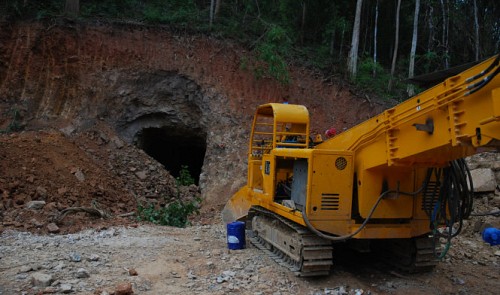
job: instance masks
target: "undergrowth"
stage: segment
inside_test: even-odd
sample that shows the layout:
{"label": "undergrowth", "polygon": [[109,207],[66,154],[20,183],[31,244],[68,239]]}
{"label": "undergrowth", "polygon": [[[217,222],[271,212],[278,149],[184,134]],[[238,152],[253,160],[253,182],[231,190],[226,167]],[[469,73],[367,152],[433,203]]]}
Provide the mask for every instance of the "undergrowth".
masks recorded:
{"label": "undergrowth", "polygon": [[188,217],[194,213],[199,213],[196,205],[196,201],[193,201],[185,203],[179,200],[171,203],[164,207],[156,208],[152,203],[148,206],[138,205],[138,219],[144,221],[153,222],[151,223],[167,226],[184,227],[190,223]]}
{"label": "undergrowth", "polygon": [[188,186],[195,183],[194,178],[189,174],[188,166],[182,165],[179,173],[179,177],[176,178],[177,194],[178,200],[174,201],[163,207],[155,207],[154,204],[145,205],[139,204],[137,210],[137,218],[142,221],[147,221],[155,224],[167,226],[184,227],[189,224],[189,216],[199,213],[198,206],[201,200],[197,199],[190,201],[183,201],[179,199],[179,186]]}

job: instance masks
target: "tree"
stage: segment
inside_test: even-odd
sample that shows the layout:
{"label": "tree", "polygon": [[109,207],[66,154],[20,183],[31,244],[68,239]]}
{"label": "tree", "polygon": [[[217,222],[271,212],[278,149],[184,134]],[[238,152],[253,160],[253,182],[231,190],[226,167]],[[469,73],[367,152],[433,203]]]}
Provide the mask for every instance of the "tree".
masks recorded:
{"label": "tree", "polygon": [[214,14],[215,0],[211,0],[210,4],[210,8],[209,23],[210,27],[212,26],[214,18]]}
{"label": "tree", "polygon": [[391,69],[391,77],[389,81],[388,90],[388,91],[392,91],[394,77],[396,64],[399,42],[399,19],[401,3],[401,0],[398,0],[397,3],[396,14],[395,35],[395,39],[393,55]]}
{"label": "tree", "polygon": [[[415,60],[417,42],[418,34],[418,22],[420,6],[420,0],[416,0],[415,3],[414,21],[413,24],[413,34],[410,55],[409,69],[409,73],[408,77],[411,78],[414,76],[414,72]],[[413,85],[409,84],[407,90],[408,94],[411,98],[415,93]]]}
{"label": "tree", "polygon": [[377,40],[378,26],[379,6],[379,1],[377,0],[376,3],[375,12],[374,35],[374,39],[373,61],[374,64],[373,69],[373,77],[376,77],[377,53]]}
{"label": "tree", "polygon": [[448,44],[449,40],[449,8],[448,1],[444,0],[440,0],[442,11],[442,42],[441,46],[443,47],[443,58],[445,70],[449,68],[449,48]]}
{"label": "tree", "polygon": [[348,61],[348,72],[351,79],[355,79],[357,72],[357,64],[358,54],[359,40],[360,28],[361,16],[362,0],[357,0],[355,19],[353,29],[351,47],[349,54]]}
{"label": "tree", "polygon": [[215,19],[216,19],[218,15],[220,10],[221,0],[211,0],[210,5],[210,18],[209,23],[210,27],[211,27]]}
{"label": "tree", "polygon": [[79,15],[79,10],[80,6],[79,4],[79,0],[66,0],[65,5],[65,14],[66,14],[70,16],[75,17]]}
{"label": "tree", "polygon": [[479,32],[478,12],[477,1],[475,0],[473,0],[474,10],[474,18],[475,38],[475,60],[478,61],[480,57]]}

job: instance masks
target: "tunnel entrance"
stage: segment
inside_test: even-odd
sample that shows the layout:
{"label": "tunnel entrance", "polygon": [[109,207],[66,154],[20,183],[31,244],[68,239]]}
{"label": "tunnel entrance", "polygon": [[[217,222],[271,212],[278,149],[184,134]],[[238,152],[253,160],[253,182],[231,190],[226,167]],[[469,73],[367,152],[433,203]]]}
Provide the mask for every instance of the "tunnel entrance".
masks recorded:
{"label": "tunnel entrance", "polygon": [[206,133],[198,129],[193,129],[189,130],[185,129],[161,127],[163,128],[145,128],[138,132],[135,139],[136,145],[159,162],[169,171],[171,175],[177,178],[182,166],[187,166],[189,171],[195,182],[198,185],[206,150]]}

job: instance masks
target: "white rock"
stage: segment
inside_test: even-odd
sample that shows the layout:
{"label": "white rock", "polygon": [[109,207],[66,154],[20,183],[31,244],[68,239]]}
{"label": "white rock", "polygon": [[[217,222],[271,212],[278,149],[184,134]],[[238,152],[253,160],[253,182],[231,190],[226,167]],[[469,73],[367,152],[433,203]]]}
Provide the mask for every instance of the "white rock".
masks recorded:
{"label": "white rock", "polygon": [[75,276],[78,278],[86,278],[90,277],[90,276],[89,272],[85,269],[83,268],[79,268],[77,271]]}
{"label": "white rock", "polygon": [[474,192],[490,192],[495,191],[496,185],[496,181],[494,172],[491,169],[487,168],[483,168],[479,169],[471,170],[471,174],[473,182],[474,190]]}
{"label": "white rock", "polygon": [[68,284],[61,284],[60,287],[60,292],[65,293],[69,293],[73,291],[72,289],[72,285]]}
{"label": "white rock", "polygon": [[38,210],[42,209],[46,204],[46,202],[44,201],[31,201],[26,205],[27,209]]}
{"label": "white rock", "polygon": [[50,286],[53,280],[53,276],[51,274],[47,274],[38,272],[32,274],[32,283],[34,286],[41,287],[46,287]]}
{"label": "white rock", "polygon": [[91,254],[89,258],[87,259],[90,261],[98,261],[100,258],[100,256],[96,254]]}
{"label": "white rock", "polygon": [[78,168],[74,174],[77,179],[81,182],[85,181],[85,176],[83,172],[79,169]]}
{"label": "white rock", "polygon": [[80,262],[81,260],[81,254],[80,254],[76,252],[71,252],[69,255],[70,260],[73,262]]}

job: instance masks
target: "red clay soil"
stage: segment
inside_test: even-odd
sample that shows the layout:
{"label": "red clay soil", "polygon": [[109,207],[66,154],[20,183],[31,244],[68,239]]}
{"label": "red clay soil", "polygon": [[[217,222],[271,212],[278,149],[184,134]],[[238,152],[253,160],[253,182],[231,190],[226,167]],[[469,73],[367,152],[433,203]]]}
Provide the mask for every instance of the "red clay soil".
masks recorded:
{"label": "red clay soil", "polygon": [[[61,210],[71,207],[92,207],[91,203],[94,199],[103,209],[114,215],[128,212],[135,207],[135,200],[129,192],[125,190],[123,181],[108,171],[107,167],[100,165],[92,159],[81,149],[59,132],[43,131],[39,132],[14,133],[0,136],[0,166],[2,170],[0,177],[1,208],[3,212],[3,226],[38,232],[46,232],[46,225],[55,219]],[[79,230],[89,225],[96,226],[104,224],[104,220],[88,216],[84,213],[68,214],[59,225],[62,232],[71,232]],[[28,202],[37,200],[45,201],[46,205],[41,210],[33,210],[27,209]],[[123,223],[124,219],[114,219],[114,222]]]}
{"label": "red clay soil", "polygon": [[[281,102],[286,98],[289,102],[306,105],[313,117],[311,124],[313,131],[321,132],[334,125],[338,130],[352,126],[388,108],[388,103],[370,99],[367,95],[359,96],[353,95],[347,83],[337,79],[326,78],[316,71],[298,66],[290,66],[291,85],[282,85],[270,78],[256,79],[252,70],[252,53],[228,40],[221,40],[201,35],[192,35],[178,32],[174,33],[165,28],[119,23],[75,23],[70,21],[58,20],[53,24],[33,23],[1,24],[0,45],[0,100],[12,100],[28,109],[36,119],[71,119],[79,115],[96,116],[100,110],[95,107],[106,98],[106,89],[113,86],[112,75],[103,80],[100,75],[114,73],[174,71],[196,82],[206,92],[219,94],[228,99],[223,107],[227,112],[241,117],[252,115],[256,105],[269,102]],[[248,59],[248,67],[242,67],[242,59]]]}

